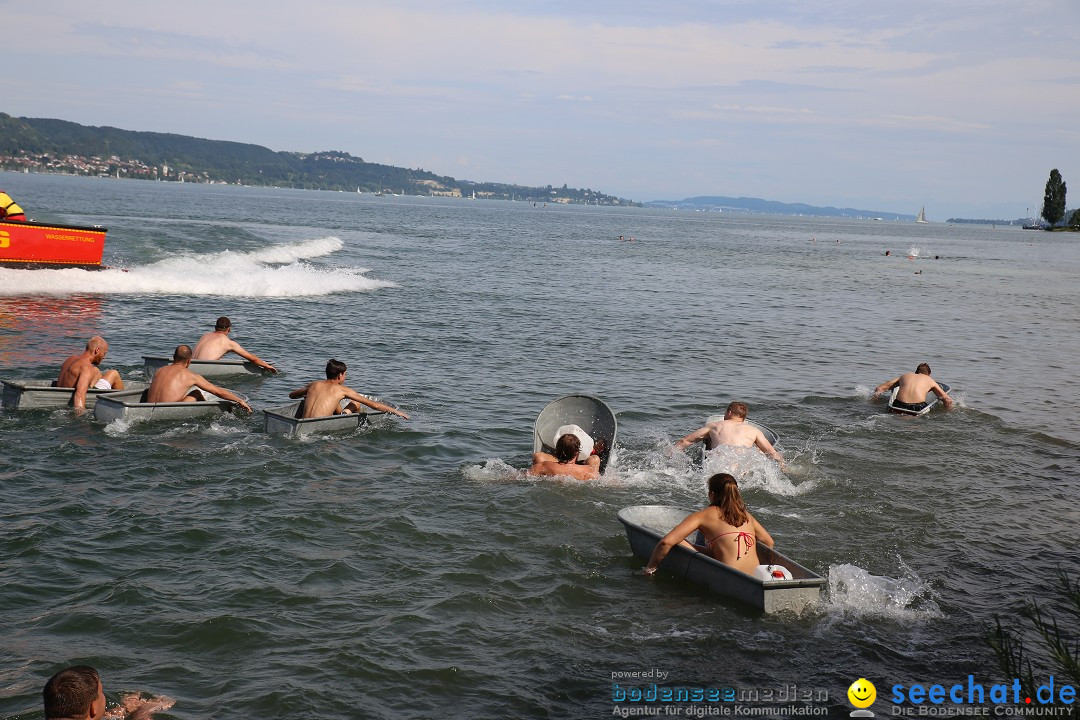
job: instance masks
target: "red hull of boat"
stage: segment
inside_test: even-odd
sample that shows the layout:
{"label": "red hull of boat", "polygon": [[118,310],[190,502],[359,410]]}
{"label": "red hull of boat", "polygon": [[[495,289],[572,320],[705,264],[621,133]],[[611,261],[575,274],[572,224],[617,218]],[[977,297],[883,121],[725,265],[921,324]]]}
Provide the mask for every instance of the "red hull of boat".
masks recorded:
{"label": "red hull of boat", "polygon": [[100,269],[107,229],[99,227],[88,227],[41,223],[0,221],[0,267],[34,268],[81,267],[89,269]]}

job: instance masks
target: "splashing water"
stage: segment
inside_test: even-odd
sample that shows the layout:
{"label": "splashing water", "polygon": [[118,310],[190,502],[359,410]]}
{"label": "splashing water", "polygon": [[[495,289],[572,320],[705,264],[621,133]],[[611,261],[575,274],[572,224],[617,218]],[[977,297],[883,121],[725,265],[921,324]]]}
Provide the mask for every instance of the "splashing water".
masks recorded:
{"label": "splashing water", "polygon": [[873,575],[854,564],[831,565],[828,574],[828,605],[830,609],[863,614],[894,616],[899,618],[912,617],[941,617],[942,613],[930,598],[930,589],[909,567],[903,566],[904,578],[892,578]]}
{"label": "splashing water", "polygon": [[367,292],[381,288],[396,287],[394,283],[364,277],[369,268],[336,268],[313,265],[303,261],[332,254],[343,248],[343,242],[337,237],[326,237],[245,252],[226,252],[172,257],[144,266],[135,266],[127,270],[111,269],[91,271],[80,269],[34,270],[0,270],[0,295],[42,294],[66,295],[76,293],[219,296],[280,298],[322,296],[339,293]]}

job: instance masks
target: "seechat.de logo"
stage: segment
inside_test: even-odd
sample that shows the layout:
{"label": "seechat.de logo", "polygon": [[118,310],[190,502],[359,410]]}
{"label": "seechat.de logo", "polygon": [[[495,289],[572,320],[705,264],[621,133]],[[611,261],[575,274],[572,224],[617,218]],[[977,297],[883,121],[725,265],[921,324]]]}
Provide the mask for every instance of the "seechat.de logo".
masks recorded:
{"label": "seechat.de logo", "polygon": [[873,704],[876,699],[876,688],[871,682],[864,678],[858,678],[848,689],[847,695],[850,703],[857,709],[850,713],[850,717],[874,717],[874,713],[866,709]]}

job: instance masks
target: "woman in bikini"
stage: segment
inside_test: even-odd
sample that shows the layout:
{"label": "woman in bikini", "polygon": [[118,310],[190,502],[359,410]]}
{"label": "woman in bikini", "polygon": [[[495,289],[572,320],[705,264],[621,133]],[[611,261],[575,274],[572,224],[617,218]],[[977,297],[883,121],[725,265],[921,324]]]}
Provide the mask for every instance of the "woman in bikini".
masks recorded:
{"label": "woman in bikini", "polygon": [[[739,491],[735,478],[726,472],[711,476],[708,482],[710,506],[688,516],[658,543],[644,571],[647,574],[653,574],[672,548],[680,544],[697,551],[706,553],[714,558],[747,574],[752,574],[759,563],[754,546],[756,542],[761,542],[770,547],[774,545],[773,539],[748,511]],[[700,529],[708,544],[704,546],[693,545],[685,539]]]}

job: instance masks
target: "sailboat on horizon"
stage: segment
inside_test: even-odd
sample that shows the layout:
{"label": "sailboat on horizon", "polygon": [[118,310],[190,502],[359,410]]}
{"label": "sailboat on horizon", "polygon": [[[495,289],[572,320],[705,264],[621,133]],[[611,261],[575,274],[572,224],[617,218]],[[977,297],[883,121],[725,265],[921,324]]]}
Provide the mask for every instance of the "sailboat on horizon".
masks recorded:
{"label": "sailboat on horizon", "polygon": [[927,224],[928,222],[925,215],[925,205],[920,210],[916,219],[915,222],[921,224]]}

